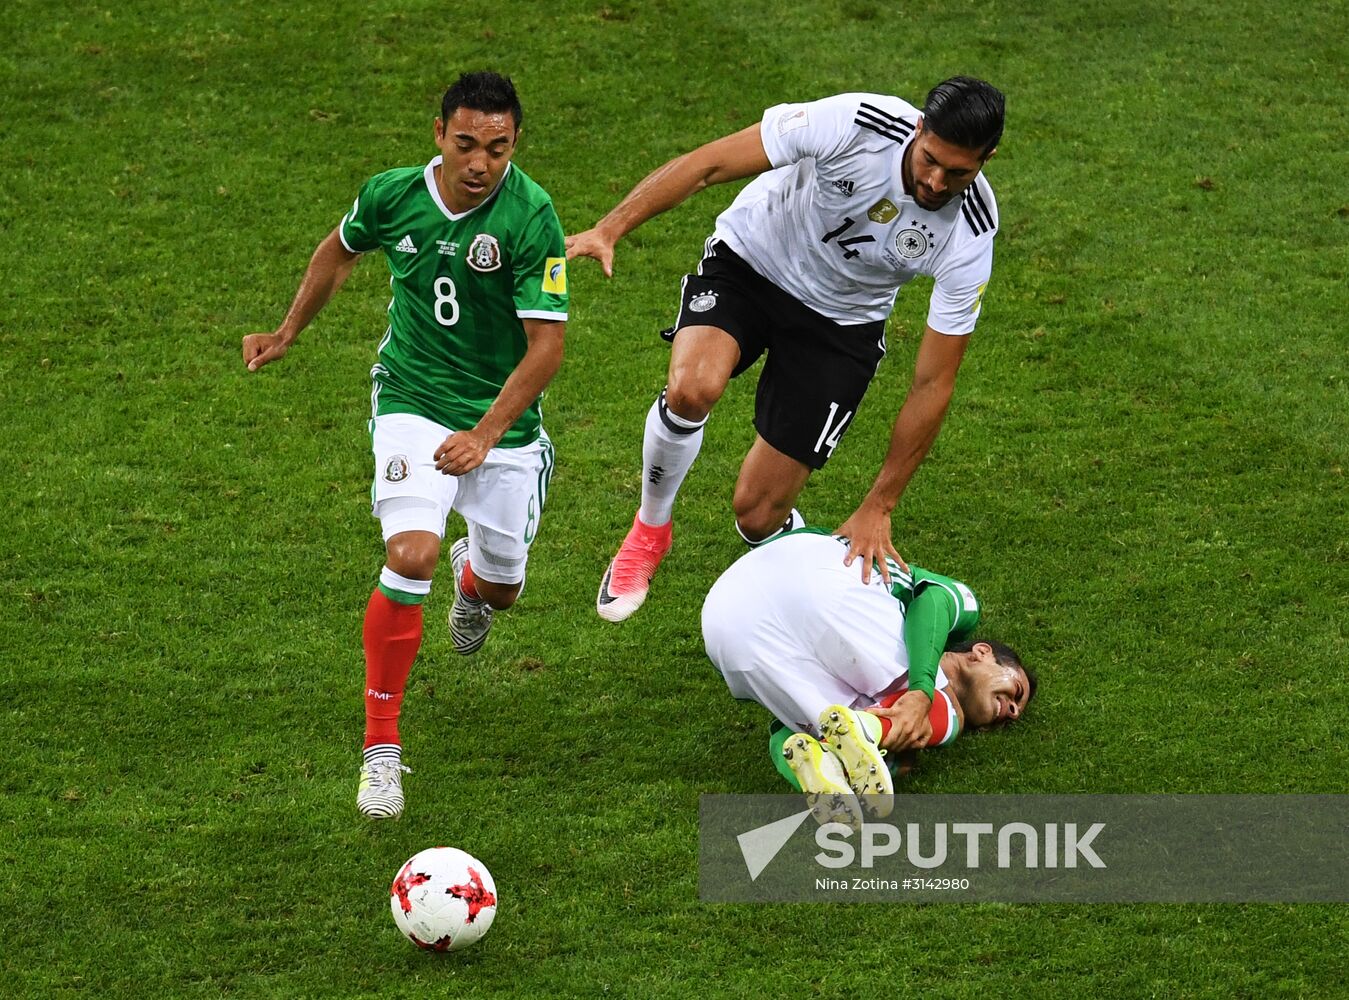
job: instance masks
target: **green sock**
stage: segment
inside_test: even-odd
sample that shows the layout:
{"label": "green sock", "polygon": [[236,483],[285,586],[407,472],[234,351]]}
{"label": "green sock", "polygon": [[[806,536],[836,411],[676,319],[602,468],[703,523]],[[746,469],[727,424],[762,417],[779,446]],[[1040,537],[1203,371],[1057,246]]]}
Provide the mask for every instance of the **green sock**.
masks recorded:
{"label": "green sock", "polygon": [[770,726],[769,747],[770,756],[776,769],[797,792],[802,791],[800,784],[781,753],[788,739],[794,732],[777,720],[773,720]]}

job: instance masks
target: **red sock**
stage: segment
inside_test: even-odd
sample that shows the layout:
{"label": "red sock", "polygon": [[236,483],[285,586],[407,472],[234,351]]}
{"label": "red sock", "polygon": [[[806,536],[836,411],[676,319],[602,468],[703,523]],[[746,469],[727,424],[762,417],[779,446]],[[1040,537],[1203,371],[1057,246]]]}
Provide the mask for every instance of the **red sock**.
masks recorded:
{"label": "red sock", "polygon": [[[893,721],[889,717],[877,716],[881,724],[881,737],[879,742],[883,743],[888,736],[893,726]],[[893,706],[906,691],[901,691],[897,693],[889,695],[879,701],[878,705],[882,707],[888,708]]]}
{"label": "red sock", "polygon": [[363,639],[366,660],[365,689],[366,734],[364,746],[392,743],[401,745],[397,724],[407,680],[421,642],[423,631],[422,605],[396,603],[376,588],[368,603],[364,620]]}
{"label": "red sock", "polygon": [[476,588],[476,581],[471,569],[470,563],[466,560],[463,571],[459,583],[460,590],[464,595],[473,600],[482,600]]}
{"label": "red sock", "polygon": [[881,726],[881,735],[878,743],[883,744],[888,736],[893,724],[892,719],[887,717],[877,716]]}

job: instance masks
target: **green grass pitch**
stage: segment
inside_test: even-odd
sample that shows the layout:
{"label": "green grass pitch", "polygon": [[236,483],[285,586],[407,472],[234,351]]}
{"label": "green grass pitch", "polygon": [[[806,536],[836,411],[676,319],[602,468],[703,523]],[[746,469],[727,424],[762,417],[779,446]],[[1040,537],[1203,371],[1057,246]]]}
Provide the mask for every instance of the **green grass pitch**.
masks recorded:
{"label": "green grass pitch", "polygon": [[[491,66],[514,75],[527,111],[518,162],[550,191],[569,232],[587,227],[646,172],[674,154],[753,122],[770,104],[857,89],[917,98],[955,72],[986,76],[1009,94],[1007,136],[988,170],[1003,216],[994,277],[945,428],[893,520],[901,553],[976,586],[992,632],[1021,649],[1044,683],[1024,725],[929,755],[908,787],[926,793],[1345,792],[1349,391],[1346,11],[1343,5],[1178,2],[889,4],[606,0],[211,4],[13,0],[0,8],[0,424],[0,486],[8,513],[0,570],[0,996],[25,998],[779,996],[1331,997],[1348,981],[1345,910],[1332,906],[708,906],[696,899],[697,794],[779,790],[764,752],[762,711],[733,702],[701,652],[696,615],[709,584],[742,551],[730,523],[730,486],[751,437],[752,384],[732,385],[677,507],[677,541],[645,610],[618,628],[591,611],[599,575],[634,511],[643,415],[662,382],[668,349],[656,337],[729,189],[701,194],[620,244],[615,278],[573,264],[568,357],[544,404],[559,460],[525,596],[471,662],[455,657],[442,623],[451,590],[441,578],[405,707],[409,808],[401,823],[362,823],[352,805],[361,722],[360,614],[383,557],[368,510],[368,376],[387,298],[383,261],[368,260],[284,362],[250,377],[239,363],[240,336],[278,323],[312,250],[374,171],[427,159],[439,96],[458,71]],[[503,898],[492,934],[462,956],[426,956],[399,939],[388,916],[387,888],[401,860],[437,842],[464,846],[490,864]],[[839,524],[872,480],[906,388],[927,302],[923,284],[904,294],[890,324],[890,355],[837,456],[801,498],[812,523]]]}

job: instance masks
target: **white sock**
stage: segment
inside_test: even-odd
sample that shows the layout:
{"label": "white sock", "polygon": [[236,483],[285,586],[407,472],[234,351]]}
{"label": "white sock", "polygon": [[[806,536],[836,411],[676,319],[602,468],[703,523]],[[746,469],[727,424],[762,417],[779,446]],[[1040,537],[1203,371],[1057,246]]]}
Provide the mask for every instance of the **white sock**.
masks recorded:
{"label": "white sock", "polygon": [[376,744],[364,749],[363,754],[363,760],[366,766],[378,760],[390,760],[395,763],[401,763],[401,746],[397,744]]}
{"label": "white sock", "polygon": [[799,529],[805,526],[804,518],[796,508],[792,508],[783,524],[763,539],[752,540],[746,536],[738,521],[734,522],[735,528],[740,537],[749,547],[754,548],[774,539],[787,532]]}
{"label": "white sock", "polygon": [[646,420],[643,447],[643,477],[641,501],[638,516],[643,523],[656,528],[671,522],[675,497],[695,459],[701,446],[706,419],[690,422],[667,409],[664,390],[649,411]]}

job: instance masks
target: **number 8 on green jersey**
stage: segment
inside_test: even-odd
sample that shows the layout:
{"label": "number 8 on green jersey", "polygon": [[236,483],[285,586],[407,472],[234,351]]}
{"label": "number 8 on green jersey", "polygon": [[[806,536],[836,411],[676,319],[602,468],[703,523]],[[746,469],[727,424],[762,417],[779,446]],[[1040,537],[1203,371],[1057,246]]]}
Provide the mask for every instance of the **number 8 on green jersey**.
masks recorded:
{"label": "number 8 on green jersey", "polygon": [[[521,320],[566,321],[568,304],[563,230],[547,192],[511,163],[494,194],[477,207],[456,215],[442,200],[435,181],[439,155],[423,167],[397,168],[374,176],[364,186],[338,229],[343,245],[357,254],[382,248],[391,274],[392,297],[387,328],[373,369],[373,414],[414,413],[451,429],[470,429],[485,415],[528,347]],[[541,423],[539,400],[532,402],[497,445],[517,448],[538,439]]]}

